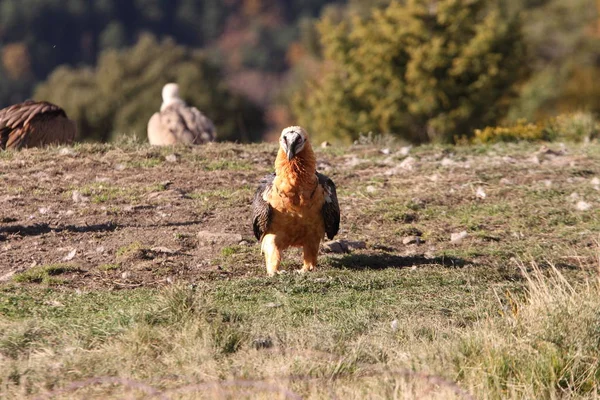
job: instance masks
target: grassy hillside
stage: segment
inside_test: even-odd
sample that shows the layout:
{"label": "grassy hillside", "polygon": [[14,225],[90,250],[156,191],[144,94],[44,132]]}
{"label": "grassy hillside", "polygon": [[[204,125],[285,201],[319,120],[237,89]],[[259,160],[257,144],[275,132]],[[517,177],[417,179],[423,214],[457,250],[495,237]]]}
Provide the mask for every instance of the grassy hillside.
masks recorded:
{"label": "grassy hillside", "polygon": [[0,305],[0,397],[5,398],[187,398],[341,398],[558,398],[597,398],[600,373],[600,288],[598,284],[600,225],[600,145],[519,144],[470,147],[422,147],[410,149],[384,143],[318,149],[319,169],[336,181],[342,212],[341,240],[364,241],[367,247],[342,254],[322,253],[318,270],[305,276],[290,273],[301,265],[300,252],[288,251],[283,266],[289,273],[268,279],[250,225],[250,200],[260,177],[271,171],[276,149],[273,145],[212,144],[204,147],[159,149],[135,145],[91,145],[0,154]]}

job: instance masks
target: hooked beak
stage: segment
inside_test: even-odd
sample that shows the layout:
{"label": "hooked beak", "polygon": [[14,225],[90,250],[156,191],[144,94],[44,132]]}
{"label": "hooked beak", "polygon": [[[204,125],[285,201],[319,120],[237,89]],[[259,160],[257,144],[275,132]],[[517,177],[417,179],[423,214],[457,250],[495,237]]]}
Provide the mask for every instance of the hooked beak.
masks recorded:
{"label": "hooked beak", "polygon": [[284,142],[285,144],[284,149],[287,156],[288,161],[295,157],[296,153],[297,147],[299,144],[299,136],[295,135],[290,138],[285,137]]}
{"label": "hooked beak", "polygon": [[296,154],[296,143],[293,142],[289,144],[288,145],[286,149],[286,153],[288,161],[290,161]]}

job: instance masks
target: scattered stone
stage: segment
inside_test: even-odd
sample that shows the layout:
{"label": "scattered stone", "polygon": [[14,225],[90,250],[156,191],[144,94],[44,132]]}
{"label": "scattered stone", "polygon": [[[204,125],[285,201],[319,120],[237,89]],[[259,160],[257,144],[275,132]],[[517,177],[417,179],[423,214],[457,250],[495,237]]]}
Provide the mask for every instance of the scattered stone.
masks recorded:
{"label": "scattered stone", "polygon": [[378,190],[375,186],[371,185],[367,186],[366,189],[367,193],[371,193],[372,194],[377,192]]}
{"label": "scattered stone", "polygon": [[105,247],[103,246],[99,246],[96,248],[96,252],[99,253],[104,253],[105,251]]}
{"label": "scattered stone", "polygon": [[342,246],[344,246],[349,250],[351,251],[360,250],[366,249],[366,242],[364,241],[347,241],[344,240],[340,241],[342,244]]}
{"label": "scattered stone", "polygon": [[418,236],[408,236],[404,238],[403,239],[402,241],[404,245],[417,244],[421,244],[422,242],[421,238]]}
{"label": "scattered stone", "polygon": [[410,156],[406,158],[401,162],[400,161],[399,167],[406,170],[410,170],[409,171],[414,169],[416,164],[416,160],[414,157],[410,157]]}
{"label": "scattered stone", "polygon": [[598,189],[599,186],[600,188],[600,178],[596,177],[594,177],[591,181],[591,185]]}
{"label": "scattered stone", "polygon": [[554,183],[550,180],[544,180],[543,182],[545,186],[545,187],[550,188],[553,184]]}
{"label": "scattered stone", "polygon": [[330,241],[323,244],[323,251],[327,253],[346,253],[358,250],[366,249],[366,242],[362,241],[356,241],[338,240],[336,241]]}
{"label": "scattered stone", "polygon": [[69,261],[73,260],[77,252],[77,250],[75,249],[71,251],[61,260],[65,261]]}
{"label": "scattered stone", "polygon": [[216,245],[214,244],[223,245],[236,245],[240,243],[243,239],[241,234],[229,233],[222,233],[206,231],[201,231],[196,234],[200,244],[205,245]]}
{"label": "scattered stone", "polygon": [[389,155],[391,152],[389,148],[385,148],[380,150],[380,153],[384,155]]}
{"label": "scattered stone", "polygon": [[483,200],[484,199],[488,196],[483,188],[484,187],[478,187],[476,190],[476,197]]}
{"label": "scattered stone", "polygon": [[268,349],[272,347],[273,347],[273,343],[271,339],[272,338],[267,337],[265,338],[258,338],[253,341],[253,347],[257,350],[264,349]]}
{"label": "scattered stone", "polygon": [[342,246],[340,242],[336,241],[331,241],[323,244],[323,251],[326,253],[333,253],[337,254],[344,253],[346,252],[344,248]]}
{"label": "scattered stone", "polygon": [[73,191],[72,195],[72,199],[74,203],[85,203],[90,201],[89,197],[85,196],[78,191]]}
{"label": "scattered stone", "polygon": [[582,200],[578,202],[577,202],[576,206],[577,210],[582,211],[587,211],[591,209],[592,207],[592,205]]}
{"label": "scattered stone", "polygon": [[126,271],[122,273],[121,276],[122,279],[128,279],[130,277],[131,273],[128,271]]}
{"label": "scattered stone", "polygon": [[265,307],[270,308],[278,308],[283,306],[284,305],[280,303],[270,302],[265,304]]}
{"label": "scattered stone", "polygon": [[179,161],[179,156],[176,154],[170,154],[165,157],[166,162],[175,163]]}
{"label": "scattered stone", "polygon": [[397,319],[393,319],[395,320],[391,321],[390,325],[392,332],[396,332],[397,331],[399,327],[399,323]]}
{"label": "scattered stone", "polygon": [[573,202],[577,202],[580,198],[579,194],[575,192],[568,197],[569,202],[570,201]]}
{"label": "scattered stone", "polygon": [[124,164],[120,163],[114,166],[114,169],[117,171],[122,171],[126,169],[126,166]]}
{"label": "scattered stone", "polygon": [[451,243],[457,244],[459,243],[468,236],[468,233],[465,231],[461,231],[463,232],[453,233],[451,235]]}
{"label": "scattered stone", "polygon": [[49,211],[49,209],[45,207],[42,207],[38,209],[38,212],[43,215],[47,214]]}
{"label": "scattered stone", "polygon": [[398,153],[401,156],[407,156],[410,152],[412,148],[412,146],[405,146],[401,148]]}
{"label": "scattered stone", "polygon": [[158,246],[160,247],[154,247],[150,249],[152,251],[156,253],[171,254],[177,254],[178,252],[178,251],[170,249],[166,247]]}
{"label": "scattered stone", "polygon": [[5,282],[9,281],[16,272],[17,271],[11,271],[1,276],[0,277],[0,282]]}
{"label": "scattered stone", "polygon": [[64,147],[59,150],[59,155],[62,156],[75,156],[78,154],[72,148]]}
{"label": "scattered stone", "polygon": [[508,186],[513,184],[514,183],[510,180],[506,178],[501,178],[503,179],[500,179],[499,183],[502,185]]}
{"label": "scattered stone", "polygon": [[451,166],[455,164],[455,161],[449,158],[446,157],[441,160],[441,165],[445,167],[447,167]]}
{"label": "scattered stone", "polygon": [[327,141],[324,141],[320,144],[321,148],[326,148],[331,146],[331,143]]}
{"label": "scattered stone", "polygon": [[541,163],[540,159],[536,154],[528,159],[528,161],[534,164],[539,165]]}

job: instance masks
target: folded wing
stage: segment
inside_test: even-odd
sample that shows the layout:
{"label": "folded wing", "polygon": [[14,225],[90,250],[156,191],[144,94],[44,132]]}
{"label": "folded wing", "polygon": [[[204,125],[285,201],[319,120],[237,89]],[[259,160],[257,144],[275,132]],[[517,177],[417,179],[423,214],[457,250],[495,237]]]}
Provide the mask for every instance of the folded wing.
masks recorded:
{"label": "folded wing", "polygon": [[325,200],[322,210],[322,214],[325,226],[325,230],[328,238],[332,240],[339,230],[340,218],[340,210],[335,185],[331,179],[324,175],[318,172],[316,173],[320,185],[324,188]]}
{"label": "folded wing", "polygon": [[75,123],[67,118],[65,111],[59,106],[43,101],[26,101],[0,110],[0,149],[19,149],[25,147],[33,147],[53,144],[72,143],[77,133]]}
{"label": "folded wing", "polygon": [[267,200],[271,190],[275,176],[275,172],[264,177],[261,181],[255,193],[253,201],[252,210],[253,230],[256,237],[260,242],[268,229],[272,218],[272,208]]}

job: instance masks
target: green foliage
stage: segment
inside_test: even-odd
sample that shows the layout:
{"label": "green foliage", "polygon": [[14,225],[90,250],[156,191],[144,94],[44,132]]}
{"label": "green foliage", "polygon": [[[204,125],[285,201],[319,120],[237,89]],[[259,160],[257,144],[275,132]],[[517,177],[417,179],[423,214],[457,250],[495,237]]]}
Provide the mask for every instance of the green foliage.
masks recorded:
{"label": "green foliage", "polygon": [[40,266],[33,267],[21,273],[15,275],[14,281],[20,283],[44,283],[49,285],[63,283],[60,279],[54,278],[57,276],[69,272],[74,272],[79,271],[79,268],[68,264],[54,264],[50,265]]}
{"label": "green foliage", "polygon": [[580,142],[590,140],[598,137],[600,130],[600,125],[591,113],[579,112],[562,114],[548,121],[546,128],[550,135],[550,136],[569,141]]}
{"label": "green foliage", "polygon": [[171,40],[158,41],[150,35],[144,35],[134,47],[122,50],[108,50],[102,53],[96,69],[61,67],[36,89],[35,98],[48,100],[62,105],[69,116],[77,122],[81,139],[106,140],[114,139],[116,134],[135,135],[139,138],[145,138],[148,119],[160,108],[162,86],[168,82],[176,82],[180,84],[182,95],[188,103],[197,107],[216,123],[220,139],[248,141],[256,138],[263,126],[262,111],[247,100],[229,91],[218,68],[210,63],[202,53],[177,45]]}
{"label": "green foliage", "polygon": [[600,130],[600,125],[591,113],[581,112],[562,114],[539,123],[529,123],[522,119],[513,124],[505,126],[492,126],[475,130],[474,135],[471,141],[477,144],[503,142],[532,141],[547,141],[560,140],[574,142],[580,142],[587,141],[597,138]]}
{"label": "green foliage", "polygon": [[506,142],[529,141],[535,141],[548,140],[549,136],[543,125],[539,124],[528,123],[523,120],[519,120],[517,123],[509,126],[501,126],[487,127],[483,129],[476,129],[471,142],[480,144],[487,143]]}
{"label": "green foliage", "polygon": [[319,23],[325,61],[319,79],[310,83],[304,91],[295,97],[294,108],[299,120],[315,134],[327,137],[354,139],[360,132],[393,133],[414,142],[437,141],[451,141],[457,133],[471,132],[473,128],[497,122],[505,113],[513,85],[523,76],[524,45],[521,38],[519,21],[504,14],[496,3],[482,0],[468,1],[444,0],[436,3],[424,0],[412,0],[405,5],[393,1],[384,11],[377,10],[367,19],[354,18],[350,23],[344,22],[337,24],[326,18]]}

